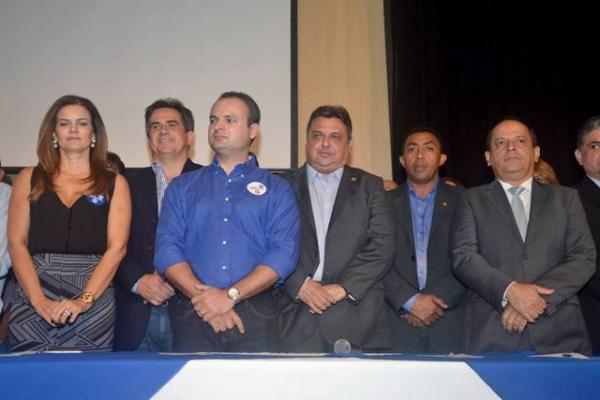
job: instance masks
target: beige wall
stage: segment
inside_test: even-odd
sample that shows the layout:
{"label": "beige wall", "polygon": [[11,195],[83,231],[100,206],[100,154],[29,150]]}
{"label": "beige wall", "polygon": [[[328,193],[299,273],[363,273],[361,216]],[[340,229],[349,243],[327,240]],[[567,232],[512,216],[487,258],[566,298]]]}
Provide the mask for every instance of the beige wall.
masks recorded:
{"label": "beige wall", "polygon": [[348,109],[353,121],[353,146],[350,164],[386,178],[392,178],[389,125],[383,0],[298,0],[297,20],[298,24],[298,132],[299,165],[305,161],[304,147],[306,123],[313,109],[322,104],[342,104]]}

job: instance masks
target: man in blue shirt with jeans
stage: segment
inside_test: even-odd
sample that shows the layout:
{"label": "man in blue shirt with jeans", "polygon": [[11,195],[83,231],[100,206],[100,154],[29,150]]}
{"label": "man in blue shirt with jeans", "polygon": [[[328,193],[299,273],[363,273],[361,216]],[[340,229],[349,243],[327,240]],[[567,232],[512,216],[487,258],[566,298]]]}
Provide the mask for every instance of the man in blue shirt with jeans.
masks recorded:
{"label": "man in blue shirt with jeans", "polygon": [[299,215],[294,193],[287,182],[256,166],[256,160],[249,152],[250,143],[259,135],[260,110],[253,99],[245,93],[227,92],[220,96],[211,109],[208,137],[216,156],[211,165],[175,179],[167,189],[158,226],[155,265],[177,289],[177,293],[169,304],[175,351],[213,351],[258,352],[278,350],[277,315],[271,290],[274,285],[283,281],[295,268],[299,250]]}
{"label": "man in blue shirt with jeans", "polygon": [[116,321],[113,347],[116,351],[172,352],[172,334],[167,305],[174,292],[169,282],[157,273],[153,262],[157,224],[165,191],[172,180],[181,174],[201,167],[189,159],[190,150],[195,138],[193,113],[179,100],[172,98],[157,99],[145,109],[146,134],[152,158],[151,166],[137,170],[127,175],[132,201],[132,220],[127,252],[115,276]]}

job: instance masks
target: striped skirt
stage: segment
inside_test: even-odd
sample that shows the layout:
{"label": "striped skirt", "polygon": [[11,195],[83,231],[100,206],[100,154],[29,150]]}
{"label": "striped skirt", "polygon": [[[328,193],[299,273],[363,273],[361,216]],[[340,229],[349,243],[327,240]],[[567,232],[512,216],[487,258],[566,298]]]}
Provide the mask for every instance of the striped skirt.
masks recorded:
{"label": "striped skirt", "polygon": [[[11,352],[24,351],[71,350],[92,351],[111,351],[114,333],[115,311],[114,289],[111,285],[87,312],[80,314],[74,323],[56,327],[49,325],[35,310],[25,295],[23,289],[18,285],[10,311],[8,344]],[[74,298],[82,292],[101,257],[96,255],[42,253],[33,255],[33,262],[45,294],[49,299],[57,301]]]}

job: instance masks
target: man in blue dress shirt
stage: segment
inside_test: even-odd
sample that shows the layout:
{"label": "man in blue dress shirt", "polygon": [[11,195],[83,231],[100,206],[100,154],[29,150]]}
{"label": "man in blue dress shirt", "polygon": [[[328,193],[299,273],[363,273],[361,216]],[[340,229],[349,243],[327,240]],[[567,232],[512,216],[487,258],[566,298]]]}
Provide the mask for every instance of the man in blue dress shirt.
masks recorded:
{"label": "man in blue dress shirt", "polygon": [[287,182],[263,169],[257,168],[255,157],[249,154],[250,143],[259,135],[260,112],[254,100],[245,93],[227,92],[220,96],[211,109],[208,133],[209,144],[216,154],[211,165],[175,179],[167,189],[158,226],[155,265],[177,289],[177,293],[169,304],[175,351],[212,351],[257,352],[278,350],[277,314],[271,289],[286,278],[295,267],[299,252],[299,216],[294,192]]}
{"label": "man in blue dress shirt", "polygon": [[408,132],[404,140],[400,162],[407,173],[407,182],[389,193],[395,212],[395,223],[397,227],[396,244],[396,254],[393,266],[384,279],[388,315],[392,332],[392,348],[393,352],[446,353],[461,351],[461,342],[464,323],[464,308],[465,288],[453,275],[450,261],[449,246],[450,223],[455,204],[456,189],[447,185],[439,179],[438,170],[446,161],[440,134],[431,128],[417,127]]}

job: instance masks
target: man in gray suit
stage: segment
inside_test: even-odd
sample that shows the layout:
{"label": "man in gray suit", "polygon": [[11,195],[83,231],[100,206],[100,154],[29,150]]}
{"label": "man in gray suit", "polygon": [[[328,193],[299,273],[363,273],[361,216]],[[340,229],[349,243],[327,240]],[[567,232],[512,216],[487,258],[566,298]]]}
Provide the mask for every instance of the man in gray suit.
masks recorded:
{"label": "man in gray suit", "polygon": [[415,128],[406,134],[400,161],[407,174],[407,182],[389,193],[395,210],[396,238],[396,256],[392,267],[384,279],[388,315],[392,332],[393,352],[442,353],[460,352],[464,320],[464,306],[465,288],[452,274],[448,245],[451,219],[458,190],[442,182],[438,175],[439,168],[446,162],[446,155],[442,151],[441,136],[432,128]]}
{"label": "man in gray suit", "polygon": [[451,249],[455,274],[470,290],[466,306],[465,347],[468,353],[503,351],[509,352],[533,350],[539,353],[578,352],[585,354],[590,353],[590,344],[580,307],[576,294],[594,273],[596,251],[577,191],[570,188],[541,184],[533,180],[534,164],[541,153],[535,135],[529,127],[515,119],[505,119],[495,126],[488,136],[486,158],[496,177],[495,182],[467,190],[459,195],[451,230]]}
{"label": "man in gray suit", "polygon": [[313,111],[308,124],[306,149],[307,163],[288,177],[293,185],[300,205],[301,217],[301,254],[296,270],[286,281],[279,299],[281,344],[283,352],[331,352],[337,339],[346,339],[352,346],[366,350],[384,349],[390,346],[389,329],[385,314],[382,278],[390,266],[394,253],[394,228],[391,212],[381,179],[361,170],[346,165],[352,137],[352,124],[348,112],[341,106],[322,106]]}
{"label": "man in gray suit", "polygon": [[[575,187],[579,193],[597,249],[600,249],[600,114],[587,120],[580,129],[577,138],[577,148],[574,153],[578,163],[584,168],[585,176]],[[600,258],[597,257],[595,273],[579,294],[582,310],[592,345],[592,351],[594,355],[600,355]]]}

